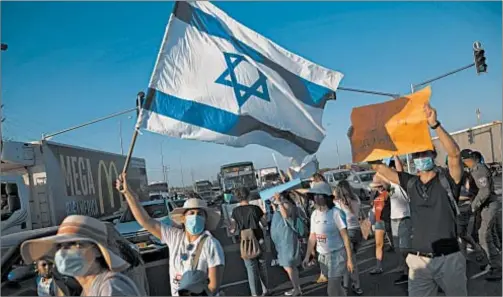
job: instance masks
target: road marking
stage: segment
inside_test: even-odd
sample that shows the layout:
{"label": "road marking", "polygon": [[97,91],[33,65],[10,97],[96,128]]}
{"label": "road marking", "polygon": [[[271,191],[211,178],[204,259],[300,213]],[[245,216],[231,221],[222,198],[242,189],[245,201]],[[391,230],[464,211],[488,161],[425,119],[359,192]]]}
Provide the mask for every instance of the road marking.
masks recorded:
{"label": "road marking", "polygon": [[367,262],[369,262],[375,259],[374,257],[370,257],[370,258],[365,259],[357,262],[357,265],[359,265],[363,264]]}
{"label": "road marking", "polygon": [[243,281],[238,281],[222,285],[219,287],[222,289],[234,286],[241,285],[248,282],[248,280],[241,280]]}
{"label": "road marking", "polygon": [[402,271],[402,268],[401,270],[398,266],[397,268],[395,268],[391,270],[384,273],[382,274],[384,275],[398,272]]}
{"label": "road marking", "polygon": [[474,275],[471,277],[469,278],[473,280],[474,279],[478,278],[487,274],[490,270],[491,269],[487,269],[483,271]]}

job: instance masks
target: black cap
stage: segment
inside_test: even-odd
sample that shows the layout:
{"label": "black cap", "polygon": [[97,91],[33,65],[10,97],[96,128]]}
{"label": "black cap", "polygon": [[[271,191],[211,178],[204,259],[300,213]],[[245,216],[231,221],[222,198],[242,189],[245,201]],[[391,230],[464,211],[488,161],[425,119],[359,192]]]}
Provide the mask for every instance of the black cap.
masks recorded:
{"label": "black cap", "polygon": [[471,155],[472,157],[473,158],[480,161],[481,160],[483,160],[483,158],[482,154],[478,151],[472,151]]}
{"label": "black cap", "polygon": [[469,149],[463,149],[461,152],[461,159],[468,159],[472,158],[472,155],[473,151]]}

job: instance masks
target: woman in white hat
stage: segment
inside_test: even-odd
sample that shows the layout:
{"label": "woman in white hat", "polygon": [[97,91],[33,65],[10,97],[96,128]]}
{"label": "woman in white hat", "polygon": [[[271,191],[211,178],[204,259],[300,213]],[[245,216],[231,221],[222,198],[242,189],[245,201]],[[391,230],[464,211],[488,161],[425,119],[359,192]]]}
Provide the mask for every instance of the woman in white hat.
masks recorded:
{"label": "woman in white hat", "polygon": [[171,220],[175,223],[183,226],[183,230],[160,222],[150,217],[142,206],[136,194],[130,190],[126,182],[126,175],[122,174],[116,183],[117,189],[124,195],[133,215],[140,225],[168,246],[169,250],[169,262],[172,296],[178,296],[179,285],[185,272],[192,270],[200,270],[206,273],[209,280],[208,287],[211,294],[217,294],[222,280],[225,262],[224,251],[218,240],[208,231],[216,228],[220,220],[220,214],[207,206],[206,202],[200,199],[192,198],[185,201],[183,207],[174,209],[170,214]]}
{"label": "woman in white hat", "polygon": [[310,262],[310,258],[313,253],[315,248],[318,253],[318,261],[320,265],[321,271],[328,279],[327,292],[329,296],[346,296],[346,293],[342,285],[342,281],[346,271],[353,273],[352,248],[345,221],[342,217],[342,212],[334,206],[332,190],[328,183],[319,182],[313,184],[307,193],[313,197],[317,207],[311,216],[310,233],[307,250],[303,265],[308,266]]}
{"label": "woman in white hat", "polygon": [[56,235],[32,240],[25,241],[21,246],[21,254],[25,263],[30,263],[46,257],[53,258],[58,272],[61,274],[73,277],[82,287],[82,296],[142,296],[133,280],[121,273],[130,266],[127,262],[108,248],[107,241],[108,234],[106,224],[92,217],[77,215],[72,215],[65,218],[61,224]]}

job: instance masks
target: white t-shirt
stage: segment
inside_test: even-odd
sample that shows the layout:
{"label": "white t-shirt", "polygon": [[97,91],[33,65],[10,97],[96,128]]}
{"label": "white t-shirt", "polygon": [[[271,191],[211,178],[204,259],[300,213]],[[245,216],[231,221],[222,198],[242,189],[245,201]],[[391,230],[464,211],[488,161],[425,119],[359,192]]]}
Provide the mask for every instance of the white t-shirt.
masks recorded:
{"label": "white t-shirt", "polygon": [[326,211],[321,211],[317,209],[311,214],[311,229],[310,231],[316,235],[317,242],[316,249],[319,254],[328,254],[343,247],[344,244],[339,230],[346,228],[346,225],[341,216],[338,209],[334,208]]}
{"label": "white t-shirt", "polygon": [[391,215],[390,216],[391,219],[401,219],[406,217],[410,217],[409,199],[405,191],[401,187],[401,186],[397,184],[391,183],[392,194],[390,198]]}
{"label": "white t-shirt", "polygon": [[359,221],[358,219],[360,208],[360,201],[357,197],[357,200],[351,200],[351,208],[353,212],[347,207],[340,202],[339,200],[335,200],[334,202],[335,206],[343,211],[344,211],[346,220],[347,228],[348,229],[359,229],[360,227]]}
{"label": "white t-shirt", "polygon": [[127,276],[123,274],[109,271],[105,271],[97,276],[93,281],[90,290],[84,295],[84,291],[82,296],[142,296],[143,294],[139,290],[134,282]]}
{"label": "white t-shirt", "polygon": [[[184,231],[180,229],[163,224],[161,224],[161,232],[162,236],[161,241],[167,245],[169,249],[169,270],[170,275],[172,296],[178,296],[178,292],[179,282],[183,274],[187,271],[191,270],[191,260],[199,242],[202,237],[201,235],[196,241],[189,243]],[[207,238],[202,249],[198,264],[197,269],[208,273],[208,269],[214,267],[221,265],[225,265],[225,257],[223,249],[219,241],[212,236],[210,232],[205,231]],[[183,261],[182,258],[182,254],[187,254],[187,260]],[[187,248],[192,244],[192,249]]]}

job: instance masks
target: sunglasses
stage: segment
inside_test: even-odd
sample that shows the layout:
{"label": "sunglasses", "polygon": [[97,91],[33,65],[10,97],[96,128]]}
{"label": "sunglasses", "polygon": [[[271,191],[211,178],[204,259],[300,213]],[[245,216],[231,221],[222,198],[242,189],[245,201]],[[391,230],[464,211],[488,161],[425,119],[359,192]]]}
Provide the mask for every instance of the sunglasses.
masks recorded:
{"label": "sunglasses", "polygon": [[183,261],[187,261],[189,258],[188,252],[191,252],[194,248],[194,244],[190,243],[189,243],[186,249],[187,251],[181,254],[181,260]]}

